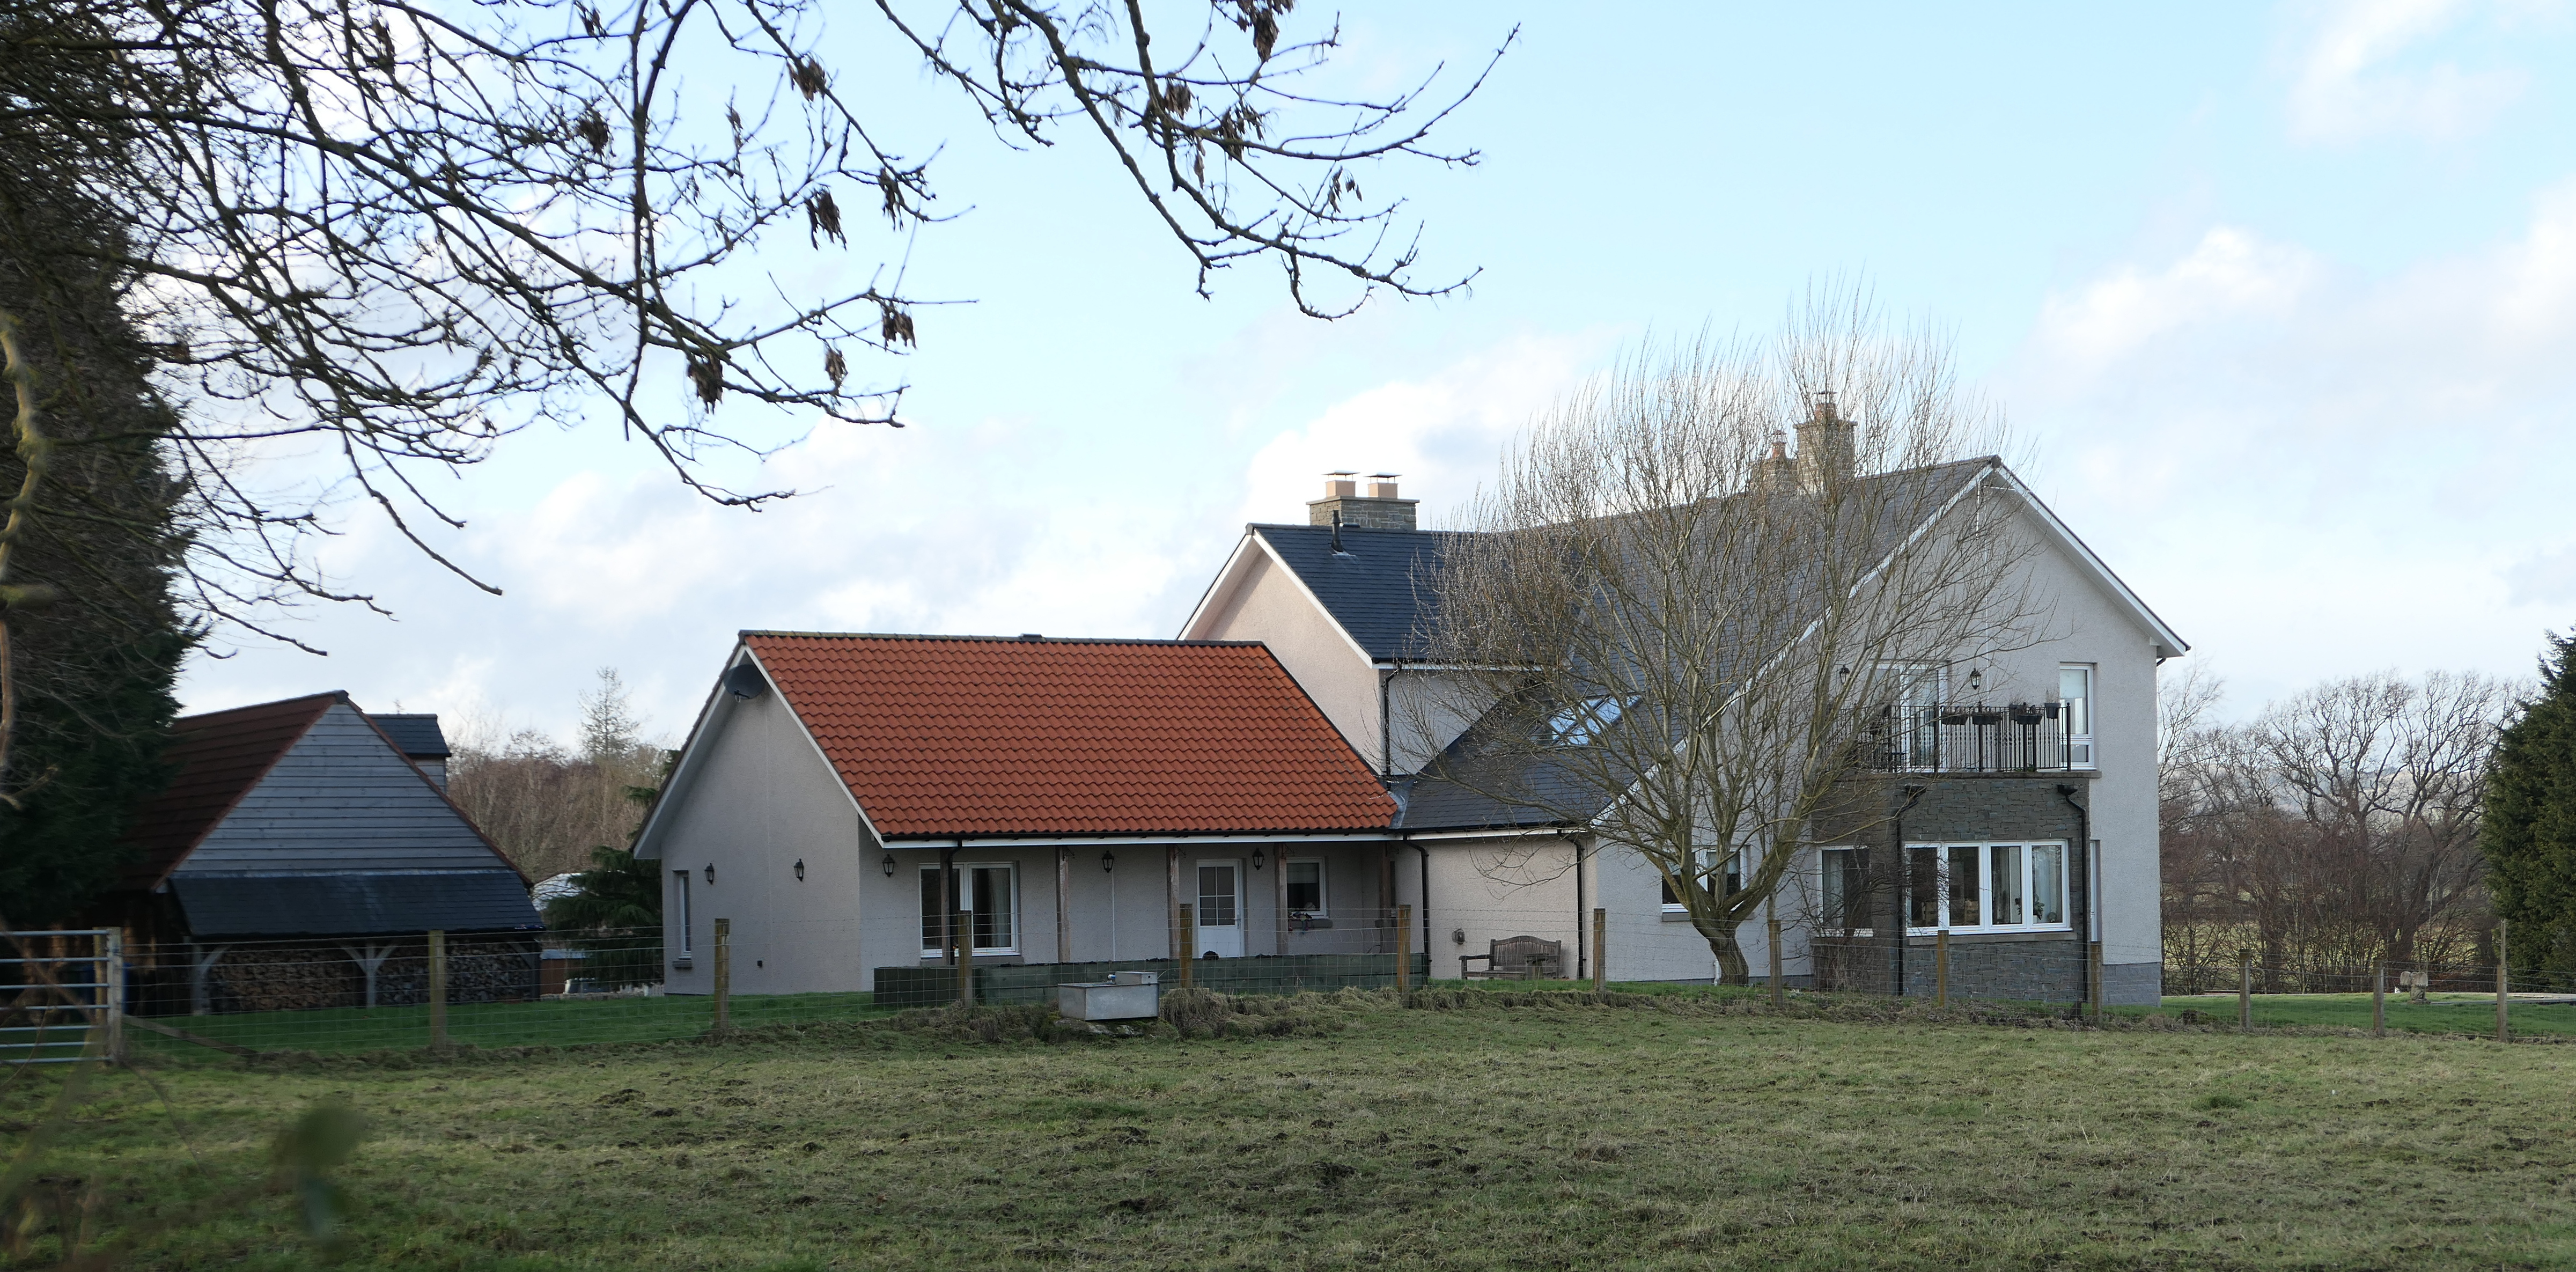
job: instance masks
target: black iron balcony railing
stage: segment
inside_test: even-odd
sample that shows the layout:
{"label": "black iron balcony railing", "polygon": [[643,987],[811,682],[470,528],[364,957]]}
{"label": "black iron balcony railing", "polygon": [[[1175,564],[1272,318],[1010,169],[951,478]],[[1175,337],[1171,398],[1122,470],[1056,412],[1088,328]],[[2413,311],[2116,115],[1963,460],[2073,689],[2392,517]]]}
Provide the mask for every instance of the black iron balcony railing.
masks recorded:
{"label": "black iron balcony railing", "polygon": [[1863,724],[1862,753],[1866,767],[1881,772],[1968,772],[1991,773],[2066,771],[2091,767],[2089,740],[2070,733],[2071,714],[2055,701],[2001,705],[1905,704],[1885,709]]}

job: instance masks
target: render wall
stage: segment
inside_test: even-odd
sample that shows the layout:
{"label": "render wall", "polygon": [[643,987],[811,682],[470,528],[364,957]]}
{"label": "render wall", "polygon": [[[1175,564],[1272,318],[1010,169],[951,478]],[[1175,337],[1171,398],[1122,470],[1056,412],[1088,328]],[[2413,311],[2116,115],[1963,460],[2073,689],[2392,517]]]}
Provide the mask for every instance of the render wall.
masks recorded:
{"label": "render wall", "polygon": [[2151,632],[2071,558],[2054,551],[2041,553],[2032,566],[2038,593],[2050,601],[2042,632],[2049,637],[2031,648],[1985,661],[1987,685],[1973,696],[1963,687],[1970,665],[1952,669],[1952,696],[2001,704],[2012,700],[2043,701],[2056,696],[2058,667],[2063,663],[2095,664],[2095,777],[2082,783],[2092,814],[2092,835],[2099,843],[2099,918],[2106,986],[2119,987],[2120,1002],[2154,1002],[2162,963],[2159,825],[2156,788],[2157,661]]}
{"label": "render wall", "polygon": [[[860,919],[873,895],[887,891],[849,795],[775,691],[747,701],[723,695],[698,740],[690,779],[668,797],[656,843],[663,866],[665,945],[670,993],[709,993],[713,986],[713,920],[731,919],[731,987],[734,993],[759,994],[868,989]],[[687,966],[681,966],[683,944],[673,871],[691,872]],[[711,863],[717,872],[711,885],[704,870]],[[799,860],[806,866],[803,880],[794,873]]]}
{"label": "render wall", "polygon": [[[1065,854],[1070,957],[1075,963],[1167,959],[1172,951],[1174,905],[1195,902],[1199,862],[1235,862],[1242,895],[1243,943],[1246,956],[1375,952],[1392,940],[1372,925],[1385,906],[1380,845],[1288,842],[1185,845],[1086,842],[1061,849]],[[920,946],[920,873],[941,860],[935,845],[896,845],[875,856],[882,879],[882,858],[890,854],[898,863],[892,885],[873,892],[864,915],[862,944],[870,968],[945,964],[943,955]],[[956,852],[956,866],[1014,864],[1018,867],[1020,941],[1015,954],[978,954],[979,963],[1049,963],[1057,960],[1057,847],[1035,845],[1024,847],[967,847]],[[1282,950],[1278,898],[1284,860],[1321,859],[1332,925],[1287,932]],[[1257,849],[1264,861],[1260,870],[1250,864]],[[1115,859],[1112,868],[1102,869],[1103,853]],[[1179,895],[1171,890],[1176,859]]]}

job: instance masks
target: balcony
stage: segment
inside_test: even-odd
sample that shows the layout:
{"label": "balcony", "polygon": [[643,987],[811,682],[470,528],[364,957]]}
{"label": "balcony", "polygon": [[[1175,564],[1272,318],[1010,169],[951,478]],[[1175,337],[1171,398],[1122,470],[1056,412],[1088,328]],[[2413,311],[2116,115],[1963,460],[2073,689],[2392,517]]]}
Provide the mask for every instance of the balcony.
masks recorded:
{"label": "balcony", "polygon": [[2071,733],[2072,715],[2058,702],[2002,704],[1905,704],[1888,708],[1864,722],[1860,744],[1863,767],[1880,772],[1960,773],[2040,773],[2084,770],[2092,768],[2091,738]]}

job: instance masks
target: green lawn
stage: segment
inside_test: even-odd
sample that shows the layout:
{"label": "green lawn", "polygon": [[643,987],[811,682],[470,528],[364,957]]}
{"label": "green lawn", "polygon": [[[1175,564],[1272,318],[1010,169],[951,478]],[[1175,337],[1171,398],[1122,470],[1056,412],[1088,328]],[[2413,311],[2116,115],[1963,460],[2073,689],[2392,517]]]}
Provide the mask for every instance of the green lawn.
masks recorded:
{"label": "green lawn", "polygon": [[[1036,1040],[1033,1012],[935,1013],[770,1029],[751,1036],[517,1055],[244,1063],[208,1058],[95,1076],[77,1112],[34,1163],[44,1204],[76,1216],[89,1196],[94,1233],[158,1223],[130,1267],[320,1268],[283,1195],[206,1205],[262,1171],[275,1131],[318,1100],[350,1101],[374,1127],[341,1179],[353,1201],[341,1266],[488,1269],[1150,1268],[2576,1268],[2576,1047],[2406,1035],[2389,1038],[2182,1028],[2169,1018],[2095,1030],[2038,1019],[2003,1025],[1810,997],[1783,1017],[1738,994],[1583,995],[1500,992],[1312,996],[1232,1019],[1241,1037]],[[24,1142],[68,1073],[0,1074],[0,1132]],[[45,1265],[56,1248],[40,1231],[13,1267]]]}
{"label": "green lawn", "polygon": [[[460,1005],[448,1007],[449,1040],[460,1045],[494,1048],[658,1041],[691,1037],[707,1032],[713,1022],[713,1002],[705,996],[657,996]],[[427,1047],[432,1039],[426,1006],[354,1008],[154,1018],[155,1022],[258,1051],[306,1051],[334,1055]],[[865,992],[736,997],[729,1006],[733,1025],[743,1028],[882,1015]],[[191,1044],[138,1028],[131,1032],[135,1047],[146,1055],[182,1055],[196,1050]]]}

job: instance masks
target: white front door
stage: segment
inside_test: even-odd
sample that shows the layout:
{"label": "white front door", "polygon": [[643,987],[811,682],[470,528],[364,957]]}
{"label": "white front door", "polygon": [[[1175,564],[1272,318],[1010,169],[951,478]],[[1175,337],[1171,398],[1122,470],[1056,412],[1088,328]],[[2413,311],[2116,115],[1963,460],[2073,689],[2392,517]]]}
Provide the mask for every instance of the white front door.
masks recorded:
{"label": "white front door", "polygon": [[1225,959],[1244,956],[1244,931],[1239,863],[1231,861],[1200,861],[1197,866],[1197,899],[1194,911],[1197,933],[1194,957],[1212,953]]}

